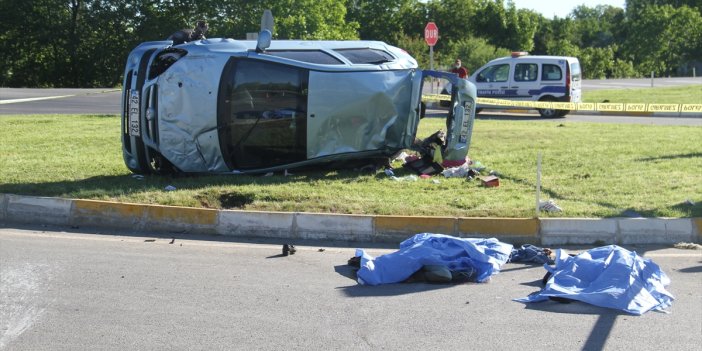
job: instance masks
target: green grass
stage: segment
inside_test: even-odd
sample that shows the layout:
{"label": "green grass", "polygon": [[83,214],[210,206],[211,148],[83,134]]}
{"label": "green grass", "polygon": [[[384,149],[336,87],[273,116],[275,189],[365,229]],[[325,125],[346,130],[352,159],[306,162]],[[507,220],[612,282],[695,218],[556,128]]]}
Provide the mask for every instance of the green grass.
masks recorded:
{"label": "green grass", "polygon": [[592,90],[583,89],[583,102],[601,102],[608,100],[612,103],[658,103],[695,104],[702,104],[702,85],[690,85],[688,86],[624,89],[614,89]]}
{"label": "green grass", "polygon": [[[603,217],[620,216],[626,211],[634,211],[646,217],[702,217],[702,134],[699,127],[573,123],[566,120],[560,123],[476,120],[470,156],[502,175],[500,188],[485,188],[475,181],[437,176],[438,184],[422,179],[415,182],[398,182],[390,179],[382,172],[368,173],[352,170],[336,171],[296,172],[288,178],[277,174],[271,177],[251,176],[148,176],[141,180],[135,179],[123,164],[119,134],[119,120],[116,116],[56,115],[0,117],[0,192],[5,193],[214,208],[366,214],[391,214],[404,215],[534,217],[537,152],[543,153],[542,198],[551,198],[565,210],[557,217]],[[419,136],[426,136],[443,126],[442,119],[423,119]],[[410,175],[396,163],[398,176]],[[163,191],[167,185],[175,186],[177,191]],[[694,206],[683,204],[688,199],[695,202]]]}

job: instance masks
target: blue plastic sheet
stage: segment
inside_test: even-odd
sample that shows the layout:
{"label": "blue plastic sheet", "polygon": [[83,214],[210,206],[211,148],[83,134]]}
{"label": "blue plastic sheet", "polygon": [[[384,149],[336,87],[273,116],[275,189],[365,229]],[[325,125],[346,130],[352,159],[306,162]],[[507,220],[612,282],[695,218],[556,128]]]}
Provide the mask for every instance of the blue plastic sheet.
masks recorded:
{"label": "blue plastic sheet", "polygon": [[671,283],[668,277],[652,260],[643,258],[632,252],[615,245],[611,245],[592,249],[577,256],[568,256],[565,251],[560,249],[556,250],[555,266],[543,266],[553,274],[541,291],[524,298],[514,300],[521,302],[537,302],[546,300],[550,297],[558,297],[581,301],[597,306],[621,310],[636,315],[640,315],[650,310],[663,310],[671,305],[674,297],[664,288]]}
{"label": "blue plastic sheet", "polygon": [[485,282],[493,275],[498,273],[501,267],[508,259],[511,253],[512,245],[500,242],[496,238],[484,239],[459,238],[441,234],[421,233],[401,242],[399,251],[374,258],[361,249],[356,249],[356,256],[361,258],[361,264],[357,275],[359,284],[374,285],[396,283],[404,281],[425,265],[442,265],[455,272],[471,274],[477,282]]}

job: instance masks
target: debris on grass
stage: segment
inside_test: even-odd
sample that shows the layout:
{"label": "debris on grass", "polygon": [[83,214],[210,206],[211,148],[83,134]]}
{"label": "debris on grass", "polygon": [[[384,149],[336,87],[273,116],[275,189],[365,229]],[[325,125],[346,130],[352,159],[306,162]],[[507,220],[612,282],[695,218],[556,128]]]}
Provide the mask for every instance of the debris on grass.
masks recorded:
{"label": "debris on grass", "polygon": [[675,244],[674,243],[674,247],[679,249],[696,250],[702,249],[702,245],[694,243],[680,242]]}

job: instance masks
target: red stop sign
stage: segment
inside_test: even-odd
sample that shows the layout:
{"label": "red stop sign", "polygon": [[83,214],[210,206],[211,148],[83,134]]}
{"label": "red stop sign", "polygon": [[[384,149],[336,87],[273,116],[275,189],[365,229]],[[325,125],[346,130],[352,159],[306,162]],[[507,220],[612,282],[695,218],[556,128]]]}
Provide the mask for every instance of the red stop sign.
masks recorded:
{"label": "red stop sign", "polygon": [[426,42],[429,46],[433,46],[437,43],[438,39],[438,35],[439,33],[438,28],[434,22],[428,22],[424,30],[424,37]]}

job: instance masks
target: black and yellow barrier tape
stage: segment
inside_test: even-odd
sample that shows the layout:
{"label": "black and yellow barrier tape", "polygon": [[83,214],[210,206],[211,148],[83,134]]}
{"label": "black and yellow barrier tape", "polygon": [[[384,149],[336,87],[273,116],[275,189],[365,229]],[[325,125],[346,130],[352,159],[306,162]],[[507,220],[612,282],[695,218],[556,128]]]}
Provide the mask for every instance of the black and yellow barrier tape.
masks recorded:
{"label": "black and yellow barrier tape", "polygon": [[[552,109],[578,111],[595,111],[618,112],[661,112],[684,113],[702,113],[702,104],[668,104],[646,103],[580,103],[560,102],[538,101],[522,101],[488,98],[477,98],[477,104],[484,105],[506,107],[536,108],[543,109]],[[422,101],[450,101],[450,95],[440,94],[427,94],[422,96]]]}

